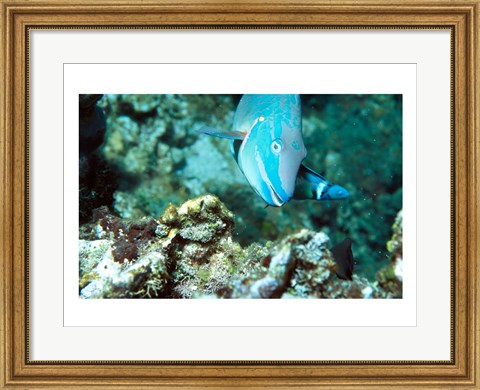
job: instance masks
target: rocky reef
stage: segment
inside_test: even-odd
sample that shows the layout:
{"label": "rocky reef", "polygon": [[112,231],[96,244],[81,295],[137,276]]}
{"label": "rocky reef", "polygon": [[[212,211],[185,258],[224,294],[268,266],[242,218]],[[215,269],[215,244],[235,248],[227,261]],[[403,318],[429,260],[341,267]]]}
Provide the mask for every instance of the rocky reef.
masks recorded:
{"label": "rocky reef", "polygon": [[377,279],[380,286],[388,295],[390,297],[402,297],[403,267],[403,214],[401,210],[397,215],[392,229],[393,233],[391,240],[387,242],[387,248],[391,256],[391,260],[389,264],[378,271],[377,275]]}
{"label": "rocky reef", "polygon": [[292,201],[280,208],[268,207],[252,190],[232,157],[228,141],[197,133],[198,129],[205,125],[222,130],[231,129],[235,109],[241,95],[81,95],[80,100],[80,224],[94,221],[93,210],[107,205],[112,216],[121,220],[140,220],[147,216],[159,220],[170,203],[178,205],[208,193],[216,195],[233,214],[234,225],[231,235],[243,249],[255,243],[264,247],[270,242],[279,242],[298,233],[302,229],[324,232],[334,244],[351,237],[357,259],[356,274],[374,281],[379,270],[389,265],[391,256],[385,245],[390,238],[390,230],[398,210],[402,209],[402,97],[398,95],[302,95],[303,134],[308,153],[305,163],[334,182],[343,186],[351,193],[348,199],[330,202]]}
{"label": "rocky reef", "polygon": [[225,188],[244,181],[240,173],[238,176],[227,174],[236,170],[235,162],[231,159],[228,144],[223,145],[216,140],[205,137],[199,137],[195,130],[206,123],[220,128],[233,121],[234,107],[231,96],[219,95],[106,95],[100,104],[107,116],[107,127],[105,141],[101,153],[119,174],[118,189],[114,194],[113,209],[116,213],[125,218],[138,218],[146,215],[159,216],[169,203],[179,203],[208,192],[215,192],[215,186]]}
{"label": "rocky reef", "polygon": [[214,195],[205,195],[183,203],[179,208],[170,203],[159,218],[123,219],[112,215],[105,206],[95,210],[91,223],[82,225],[80,232],[79,250],[80,256],[80,281],[79,290],[81,298],[388,298],[401,297],[402,285],[401,259],[402,247],[402,233],[401,212],[395,223],[393,236],[388,245],[391,252],[391,263],[385,270],[378,273],[378,280],[370,281],[354,273],[352,281],[342,280],[336,276],[336,263],[332,256],[330,239],[325,233],[303,229],[282,239],[262,245],[256,243],[243,247],[233,239],[234,225],[233,213]]}

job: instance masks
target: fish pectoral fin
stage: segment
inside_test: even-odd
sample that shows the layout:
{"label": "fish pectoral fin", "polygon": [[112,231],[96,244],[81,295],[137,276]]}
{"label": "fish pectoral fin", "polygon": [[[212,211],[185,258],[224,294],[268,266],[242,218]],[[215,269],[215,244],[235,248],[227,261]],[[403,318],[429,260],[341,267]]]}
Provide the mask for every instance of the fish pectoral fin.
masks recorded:
{"label": "fish pectoral fin", "polygon": [[206,126],[204,126],[196,131],[200,133],[215,136],[220,138],[224,138],[234,140],[243,140],[245,137],[245,133],[238,131],[224,131],[218,130],[214,128]]}

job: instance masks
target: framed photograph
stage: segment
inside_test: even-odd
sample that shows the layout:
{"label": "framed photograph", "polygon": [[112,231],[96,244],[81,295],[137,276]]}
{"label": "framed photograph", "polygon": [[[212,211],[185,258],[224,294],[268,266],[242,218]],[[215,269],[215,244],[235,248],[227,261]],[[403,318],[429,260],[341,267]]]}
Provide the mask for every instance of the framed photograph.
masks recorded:
{"label": "framed photograph", "polygon": [[1,173],[2,177],[1,388],[36,387],[228,388],[321,387],[477,388],[479,381],[478,326],[478,100],[478,0],[459,3],[419,1],[414,5],[386,1],[345,3],[335,1],[247,3],[189,2],[32,1],[2,1],[2,80]]}

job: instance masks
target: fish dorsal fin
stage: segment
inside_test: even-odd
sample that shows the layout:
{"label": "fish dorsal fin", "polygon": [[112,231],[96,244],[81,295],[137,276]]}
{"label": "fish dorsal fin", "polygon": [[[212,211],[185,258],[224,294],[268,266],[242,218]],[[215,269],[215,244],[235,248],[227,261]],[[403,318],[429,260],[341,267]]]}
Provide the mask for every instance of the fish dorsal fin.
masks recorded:
{"label": "fish dorsal fin", "polygon": [[220,138],[224,138],[234,140],[242,140],[244,139],[246,134],[244,132],[238,131],[224,131],[218,130],[214,128],[206,126],[204,126],[196,131],[200,133],[215,136]]}

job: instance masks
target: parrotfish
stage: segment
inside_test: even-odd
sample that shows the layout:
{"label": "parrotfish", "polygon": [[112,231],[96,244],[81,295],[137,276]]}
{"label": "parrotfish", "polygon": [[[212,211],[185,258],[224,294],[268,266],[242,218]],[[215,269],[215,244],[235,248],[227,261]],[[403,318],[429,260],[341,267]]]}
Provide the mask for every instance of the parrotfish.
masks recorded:
{"label": "parrotfish", "polygon": [[235,112],[232,131],[220,131],[206,126],[201,128],[199,132],[214,136],[231,140],[231,152],[240,169],[255,192],[269,205],[278,207],[283,205],[293,198],[298,199],[333,200],[349,197],[348,191],[342,187],[331,183],[326,179],[311,169],[302,164],[307,154],[302,132],[301,104],[299,95],[243,95]]}

